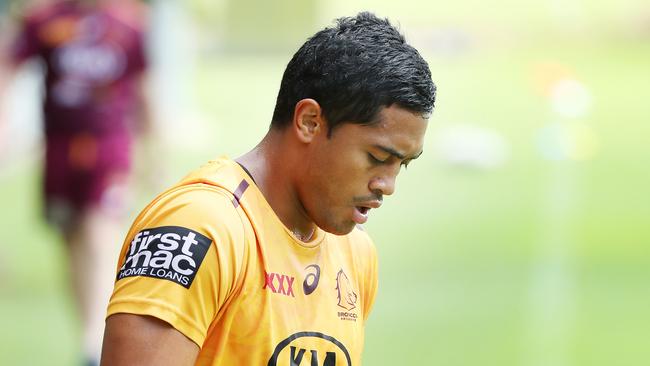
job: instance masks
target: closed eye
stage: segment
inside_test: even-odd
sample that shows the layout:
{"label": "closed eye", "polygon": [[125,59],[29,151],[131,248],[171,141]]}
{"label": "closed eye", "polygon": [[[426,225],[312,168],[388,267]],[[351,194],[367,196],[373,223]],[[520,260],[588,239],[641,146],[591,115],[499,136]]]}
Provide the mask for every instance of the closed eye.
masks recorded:
{"label": "closed eye", "polygon": [[[392,158],[392,156],[388,156],[387,158],[383,160],[376,157],[371,153],[368,153],[368,157],[370,162],[374,165],[377,165],[388,164],[390,159]],[[406,159],[400,163],[400,166],[402,166],[406,169],[407,169],[409,164],[410,164],[413,159]]]}
{"label": "closed eye", "polygon": [[384,160],[382,160],[374,156],[373,154],[369,153],[368,152],[368,157],[370,162],[375,165],[378,165],[387,163],[387,162],[390,157]]}

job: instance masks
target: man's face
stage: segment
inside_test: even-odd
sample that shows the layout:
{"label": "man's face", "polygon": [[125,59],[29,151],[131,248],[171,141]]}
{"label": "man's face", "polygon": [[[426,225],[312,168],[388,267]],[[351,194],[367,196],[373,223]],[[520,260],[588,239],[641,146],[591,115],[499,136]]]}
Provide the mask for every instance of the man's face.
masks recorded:
{"label": "man's face", "polygon": [[370,209],[380,207],[384,195],[389,195],[394,192],[396,179],[401,167],[420,155],[423,147],[423,140],[427,125],[427,120],[395,105],[381,110],[378,117],[379,122],[371,125],[363,125],[346,123],[337,127],[328,139],[326,128],[314,138],[306,158],[306,171],[298,187],[300,200],[308,216],[322,229],[328,232],[339,235],[347,234],[358,224],[362,224],[367,220]]}

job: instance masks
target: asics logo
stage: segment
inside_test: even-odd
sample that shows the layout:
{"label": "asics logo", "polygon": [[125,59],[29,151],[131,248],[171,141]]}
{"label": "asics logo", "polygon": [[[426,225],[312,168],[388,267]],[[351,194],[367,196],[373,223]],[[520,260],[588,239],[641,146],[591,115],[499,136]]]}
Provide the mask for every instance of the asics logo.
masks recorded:
{"label": "asics logo", "polygon": [[317,264],[313,264],[304,268],[307,270],[311,268],[315,272],[311,272],[306,275],[303,284],[303,291],[305,295],[309,295],[316,290],[320,279],[320,268]]}

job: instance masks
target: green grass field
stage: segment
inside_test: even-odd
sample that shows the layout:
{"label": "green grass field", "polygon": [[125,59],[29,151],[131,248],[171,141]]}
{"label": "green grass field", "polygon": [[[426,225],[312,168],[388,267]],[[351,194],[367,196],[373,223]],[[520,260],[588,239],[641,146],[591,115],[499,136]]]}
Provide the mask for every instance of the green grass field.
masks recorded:
{"label": "green grass field", "polygon": [[[628,36],[601,28],[598,36],[570,35],[565,38],[513,20],[529,38],[477,42],[458,53],[442,54],[417,36],[439,89],[437,108],[431,118],[424,155],[399,176],[397,190],[371,218],[366,228],[376,241],[380,258],[380,290],[367,329],[364,365],[636,366],[650,360],[650,249],[650,201],[648,172],[650,124],[650,44],[647,36]],[[38,160],[20,158],[9,173],[0,175],[0,229],[0,365],[73,365],[76,359],[78,331],[66,281],[65,254],[56,236],[39,220]],[[283,68],[290,56],[290,51],[277,55],[220,56],[203,61],[191,78],[196,106],[210,123],[201,127],[205,137],[196,149],[172,148],[164,154],[169,185],[190,169],[217,155],[237,156],[255,144],[267,129]],[[487,170],[447,165],[436,149],[441,131],[458,124],[470,124],[499,133],[509,148],[509,157],[503,164]],[[579,118],[561,118],[551,110],[548,98],[535,91],[534,67],[546,61],[562,65],[591,92],[591,108]],[[538,129],[554,121],[562,124],[581,123],[588,126],[597,143],[589,159],[552,161],[543,158],[535,144]],[[416,15],[401,21],[404,29],[421,27],[430,19],[442,19],[443,15]],[[380,14],[401,19],[394,4],[379,9]],[[589,21],[600,24],[607,15],[606,10],[594,10]],[[461,6],[449,4],[450,19],[462,19]],[[336,2],[326,13],[333,16],[350,8]],[[154,193],[141,191],[133,213]],[[523,19],[539,20],[526,11]]]}

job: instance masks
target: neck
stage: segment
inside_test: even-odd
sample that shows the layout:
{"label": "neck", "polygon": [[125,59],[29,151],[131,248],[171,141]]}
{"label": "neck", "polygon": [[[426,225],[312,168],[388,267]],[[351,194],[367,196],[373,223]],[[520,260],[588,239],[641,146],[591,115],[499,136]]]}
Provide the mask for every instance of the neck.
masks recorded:
{"label": "neck", "polygon": [[280,220],[293,234],[297,239],[306,242],[312,238],[316,228],[315,224],[307,214],[298,196],[297,186],[295,180],[295,175],[300,173],[298,169],[300,162],[295,153],[290,153],[292,147],[285,137],[283,132],[271,130],[260,143],[252,150],[235,160],[248,170],[256,184]]}

